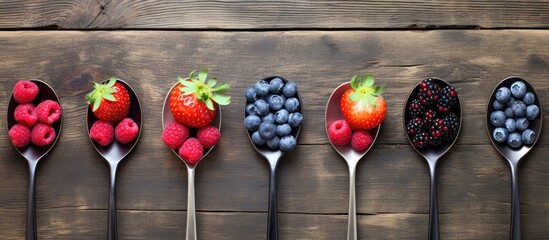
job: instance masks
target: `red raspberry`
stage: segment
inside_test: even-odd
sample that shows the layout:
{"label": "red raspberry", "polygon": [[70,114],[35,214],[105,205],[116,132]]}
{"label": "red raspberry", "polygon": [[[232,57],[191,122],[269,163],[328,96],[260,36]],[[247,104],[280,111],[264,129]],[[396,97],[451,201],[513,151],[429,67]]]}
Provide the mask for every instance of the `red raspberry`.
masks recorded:
{"label": "red raspberry", "polygon": [[164,129],[162,133],[162,141],[170,148],[175,150],[180,148],[188,137],[189,137],[189,129],[185,126],[176,122],[177,121],[172,121],[174,122],[169,123]]}
{"label": "red raspberry", "polygon": [[337,120],[330,124],[330,125],[328,129],[328,134],[329,138],[334,145],[345,145],[349,144],[351,140],[352,132],[350,127],[348,123],[344,120]]}
{"label": "red raspberry", "polygon": [[204,148],[210,148],[214,146],[218,143],[220,137],[220,133],[219,129],[213,126],[205,126],[207,127],[200,128],[197,133],[197,138]]}
{"label": "red raspberry", "polygon": [[31,134],[31,142],[38,146],[45,146],[50,144],[54,141],[56,137],[56,133],[54,128],[50,125],[38,122],[32,129]]}
{"label": "red raspberry", "polygon": [[110,144],[113,140],[114,136],[114,128],[112,123],[102,120],[96,120],[93,124],[90,130],[89,135],[91,139],[95,141],[102,146],[106,146]]}
{"label": "red raspberry", "polygon": [[193,165],[197,164],[201,159],[203,155],[203,148],[200,142],[195,138],[188,138],[183,144],[179,150],[179,154],[187,164]]}
{"label": "red raspberry", "polygon": [[51,124],[59,120],[62,114],[62,110],[59,104],[59,103],[56,102],[52,100],[46,100],[42,102],[36,107],[36,109],[39,121],[44,123]]}
{"label": "red raspberry", "polygon": [[353,149],[360,152],[365,150],[372,144],[373,140],[373,138],[369,132],[365,131],[355,131],[352,136],[352,139],[351,144]]}
{"label": "red raspberry", "polygon": [[14,111],[14,117],[17,122],[21,124],[23,124],[29,127],[31,127],[35,125],[38,120],[37,113],[35,106],[31,103],[27,103],[25,104],[21,104],[16,107]]}
{"label": "red raspberry", "polygon": [[13,91],[13,96],[16,102],[23,104],[24,103],[29,103],[33,101],[36,97],[38,94],[39,89],[37,85],[31,81],[29,80],[19,80],[15,85]]}
{"label": "red raspberry", "polygon": [[122,143],[128,143],[134,140],[138,136],[139,130],[139,126],[130,118],[126,118],[119,122],[115,129],[115,136],[118,141]]}
{"label": "red raspberry", "polygon": [[16,124],[10,129],[9,134],[9,136],[12,142],[15,147],[25,147],[30,142],[31,136],[31,130],[26,126],[22,124]]}

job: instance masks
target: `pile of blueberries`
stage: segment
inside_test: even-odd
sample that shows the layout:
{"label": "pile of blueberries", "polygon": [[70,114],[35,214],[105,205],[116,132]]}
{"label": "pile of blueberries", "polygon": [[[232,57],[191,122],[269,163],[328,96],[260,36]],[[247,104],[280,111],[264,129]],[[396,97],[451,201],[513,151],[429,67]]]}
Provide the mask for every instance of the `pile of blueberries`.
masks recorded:
{"label": "pile of blueberries", "polygon": [[286,81],[279,77],[273,77],[258,81],[254,87],[248,88],[245,94],[247,103],[246,108],[246,116],[244,120],[245,127],[251,135],[252,142],[257,146],[262,146],[266,145],[270,150],[280,150],[284,152],[294,149],[297,144],[295,136],[294,136],[303,120],[300,103],[297,94],[297,87],[295,83]]}
{"label": "pile of blueberries", "polygon": [[494,140],[498,142],[506,142],[508,146],[515,149],[520,148],[523,144],[528,145],[533,144],[536,138],[535,133],[532,129],[529,129],[530,122],[538,117],[540,112],[539,106],[535,105],[535,95],[531,92],[527,92],[527,88],[524,82],[515,80],[509,88],[502,86],[496,92],[495,96],[496,100],[492,104],[494,111],[490,113],[490,121],[494,128],[492,135]]}

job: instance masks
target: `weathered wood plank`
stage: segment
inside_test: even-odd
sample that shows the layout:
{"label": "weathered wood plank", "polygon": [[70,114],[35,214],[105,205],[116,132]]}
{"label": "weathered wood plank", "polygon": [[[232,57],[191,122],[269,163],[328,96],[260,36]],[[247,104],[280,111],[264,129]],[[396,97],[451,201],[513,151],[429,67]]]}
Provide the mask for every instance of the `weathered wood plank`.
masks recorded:
{"label": "weathered wood plank", "polygon": [[0,28],[25,28],[48,27],[67,29],[85,29],[89,28],[110,29],[124,28],[129,29],[267,29],[332,29],[399,28],[547,28],[549,21],[549,2],[545,0],[537,1],[523,1],[519,0],[505,1],[442,1],[314,1],[307,0],[291,1],[209,1],[123,1],[119,0],[103,1],[90,0],[70,1],[47,1],[43,0],[23,1],[9,1],[5,0],[0,2]]}

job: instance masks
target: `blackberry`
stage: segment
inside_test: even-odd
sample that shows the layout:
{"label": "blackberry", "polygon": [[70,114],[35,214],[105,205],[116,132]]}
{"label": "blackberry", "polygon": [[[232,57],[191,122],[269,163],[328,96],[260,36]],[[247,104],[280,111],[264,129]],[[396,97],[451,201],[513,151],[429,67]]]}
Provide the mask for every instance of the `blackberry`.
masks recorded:
{"label": "blackberry", "polygon": [[406,126],[406,130],[408,134],[412,135],[420,133],[422,129],[423,123],[422,119],[418,117],[410,119]]}
{"label": "blackberry", "polygon": [[421,132],[413,136],[412,141],[413,146],[418,149],[423,149],[427,147],[428,145],[428,134],[425,132]]}
{"label": "blackberry", "polygon": [[442,137],[447,134],[448,128],[447,126],[445,127],[442,119],[436,119],[429,128],[428,133],[428,144],[431,146],[435,147],[439,146],[442,142]]}
{"label": "blackberry", "polygon": [[430,109],[426,111],[423,116],[423,127],[427,128],[428,130],[433,123],[433,121],[437,118],[437,114],[438,115],[436,111]]}
{"label": "blackberry", "polygon": [[448,142],[452,142],[457,136],[460,123],[455,113],[450,113],[443,118],[443,123],[448,129],[447,133],[443,137],[443,141]]}
{"label": "blackberry", "polygon": [[407,109],[408,113],[411,117],[422,117],[425,112],[426,109],[425,108],[420,102],[418,99],[413,99],[409,105]]}
{"label": "blackberry", "polygon": [[443,87],[439,94],[439,98],[437,102],[437,110],[440,112],[446,113],[450,112],[452,108],[456,105],[458,98],[457,92],[453,87],[448,85],[448,86]]}
{"label": "blackberry", "polygon": [[433,79],[429,78],[422,81],[419,85],[419,90],[417,94],[418,99],[423,106],[430,106],[437,102],[439,98],[439,93],[441,89],[440,87]]}

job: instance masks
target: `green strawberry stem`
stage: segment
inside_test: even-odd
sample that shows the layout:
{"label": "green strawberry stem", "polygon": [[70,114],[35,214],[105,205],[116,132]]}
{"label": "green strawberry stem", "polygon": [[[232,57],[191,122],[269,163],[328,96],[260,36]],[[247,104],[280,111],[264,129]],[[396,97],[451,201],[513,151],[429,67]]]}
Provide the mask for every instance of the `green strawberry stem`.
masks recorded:
{"label": "green strawberry stem", "polygon": [[359,75],[361,76],[355,75],[351,78],[351,87],[356,91],[349,95],[349,99],[353,101],[360,101],[362,104],[362,106],[366,106],[368,104],[372,105],[375,109],[376,105],[376,98],[382,94],[385,90],[387,86],[374,86],[374,78],[372,74],[368,74],[366,78],[363,74]]}
{"label": "green strawberry stem", "polygon": [[188,79],[184,79],[178,76],[178,81],[184,86],[179,89],[186,95],[195,94],[196,98],[200,101],[205,103],[208,109],[214,110],[213,102],[224,106],[230,104],[231,97],[226,95],[221,95],[230,89],[230,84],[224,83],[218,83],[217,78],[207,78],[208,74],[208,69],[201,69],[197,74],[195,70],[191,72]]}
{"label": "green strawberry stem", "polygon": [[115,94],[115,90],[113,87],[117,81],[115,77],[111,77],[109,81],[105,84],[103,84],[95,82],[93,83],[94,89],[94,90],[86,95],[85,98],[86,99],[88,104],[92,104],[93,108],[92,112],[95,112],[100,106],[102,99],[105,99],[109,101],[116,101],[116,99],[113,94],[114,92]]}

